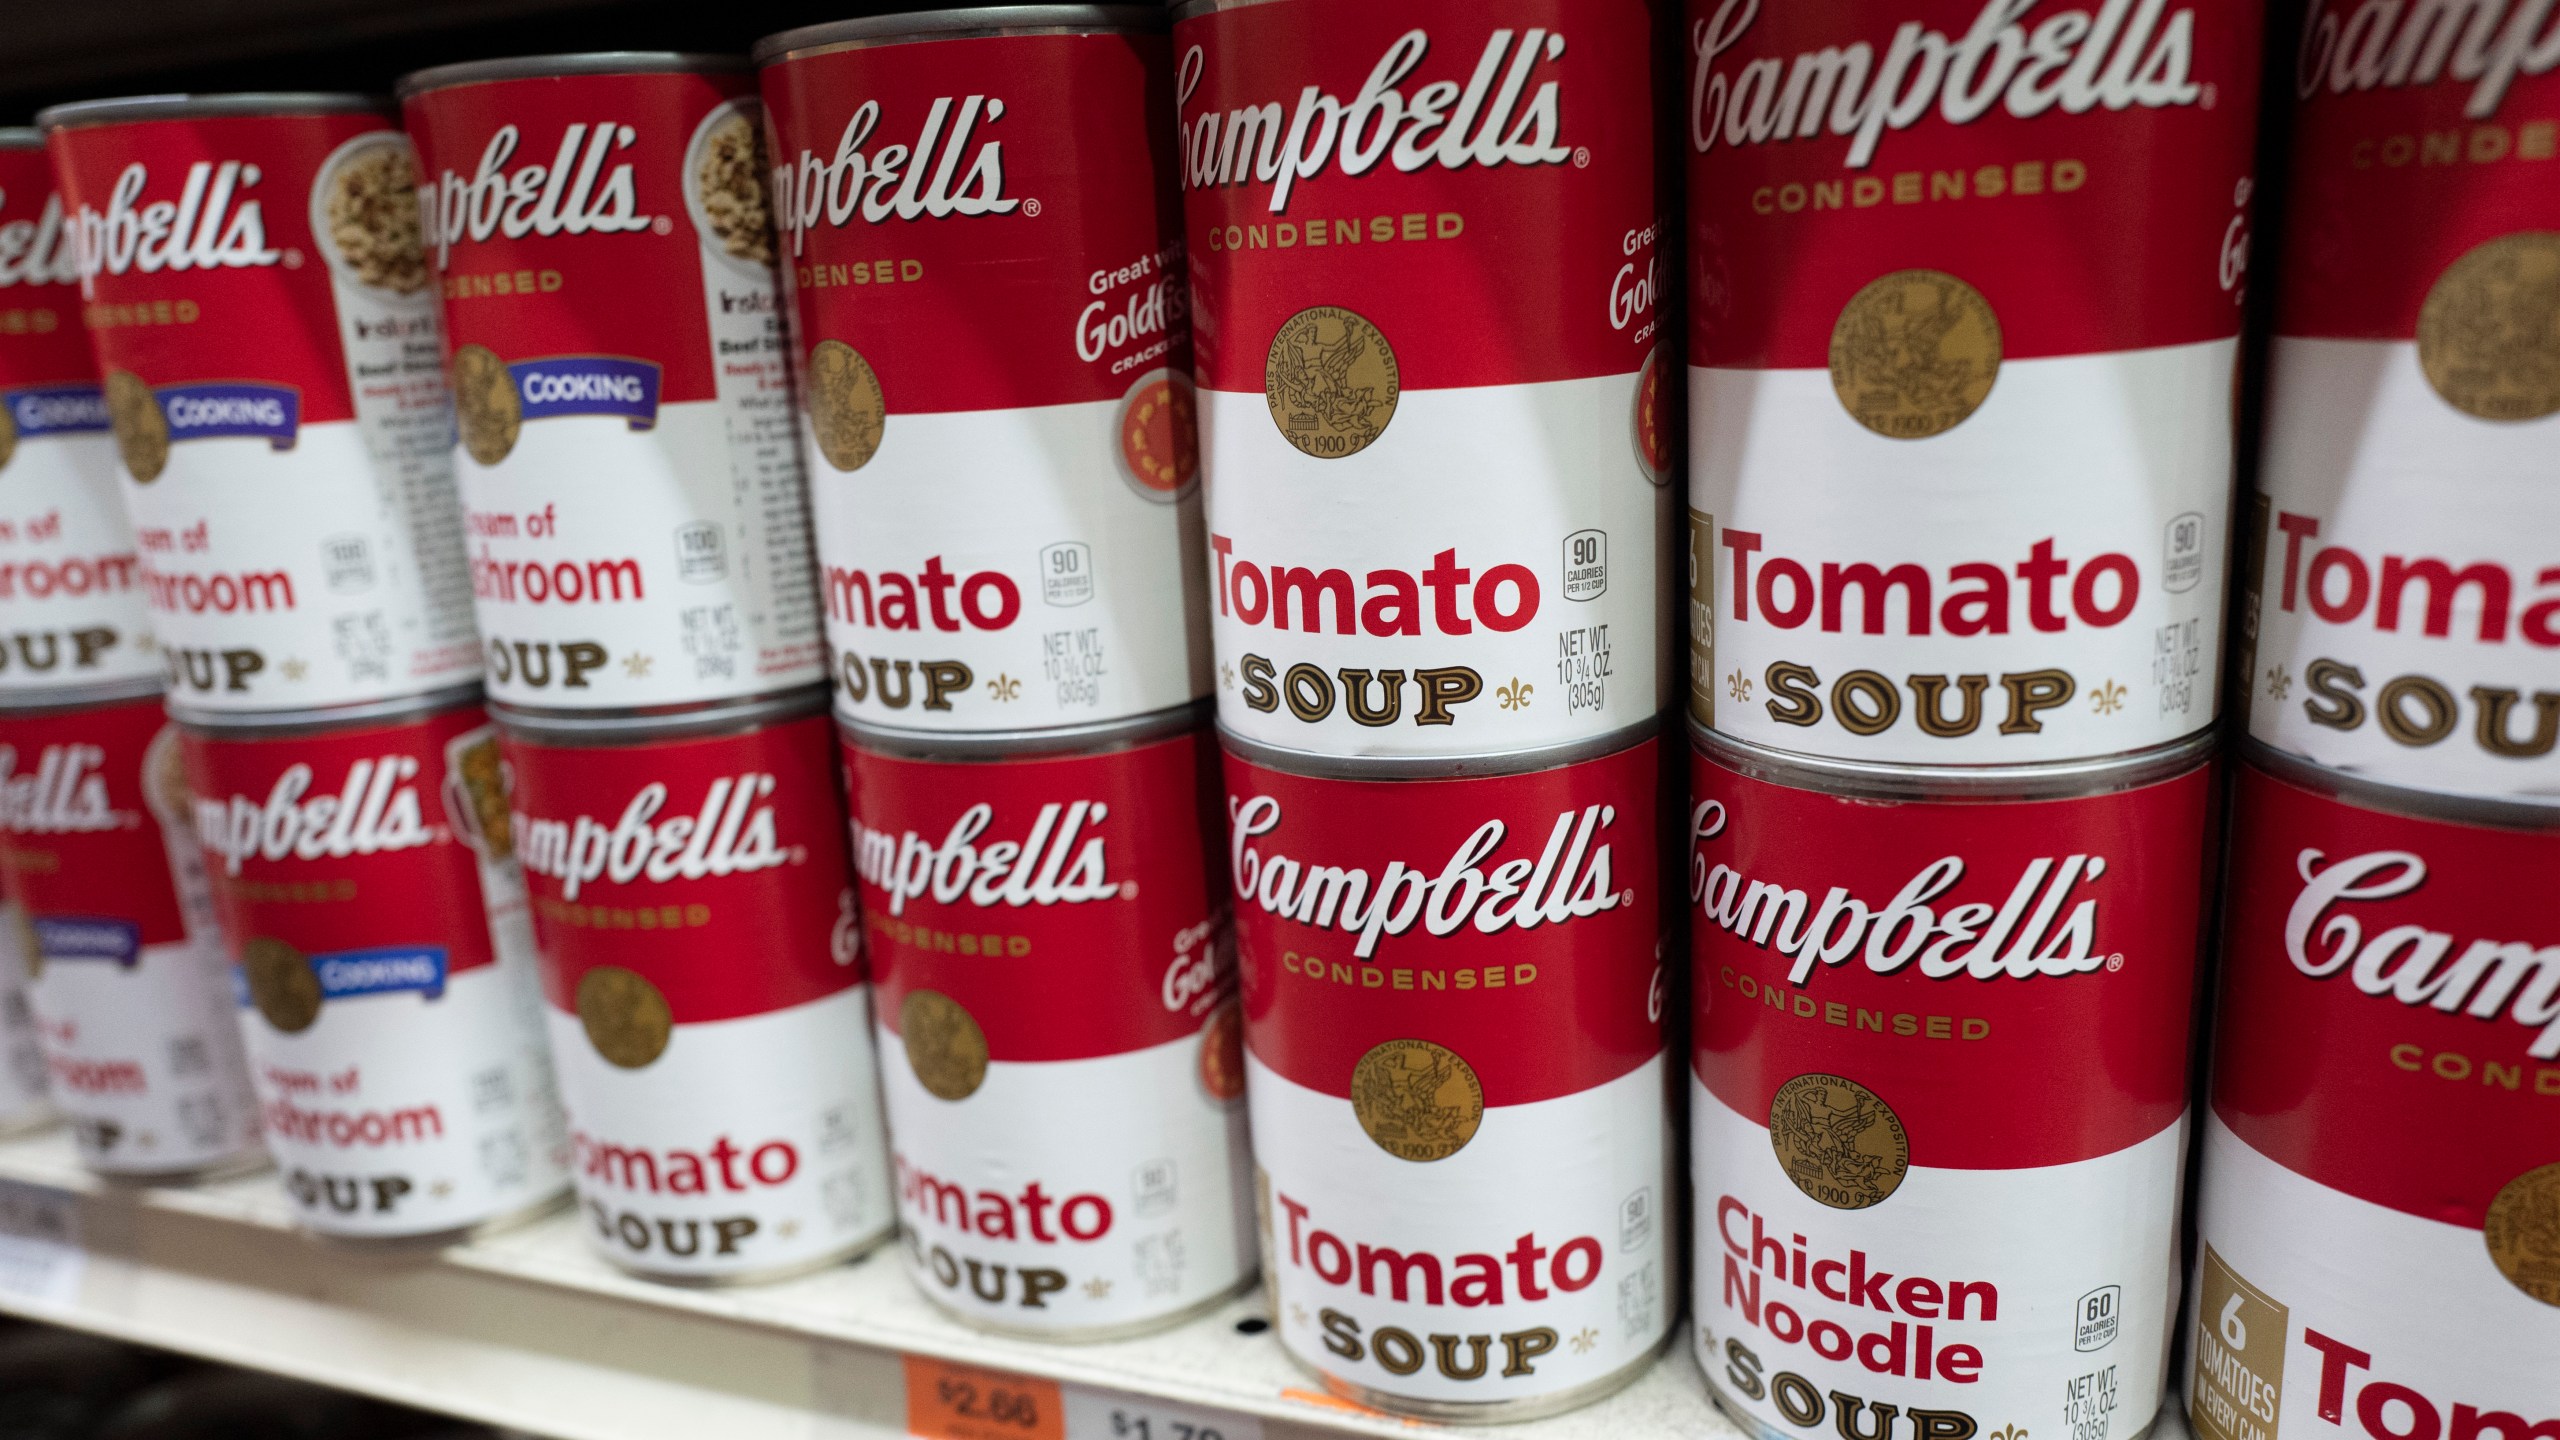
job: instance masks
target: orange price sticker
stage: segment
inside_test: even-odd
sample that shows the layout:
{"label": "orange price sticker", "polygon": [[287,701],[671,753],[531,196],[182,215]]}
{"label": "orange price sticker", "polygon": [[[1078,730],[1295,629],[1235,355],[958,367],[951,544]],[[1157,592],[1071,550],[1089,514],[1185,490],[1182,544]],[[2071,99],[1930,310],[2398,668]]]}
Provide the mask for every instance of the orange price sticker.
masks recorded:
{"label": "orange price sticker", "polygon": [[1066,1440],[1066,1422],[1060,1387],[1054,1381],[959,1365],[911,1353],[904,1357],[908,1433],[923,1440]]}

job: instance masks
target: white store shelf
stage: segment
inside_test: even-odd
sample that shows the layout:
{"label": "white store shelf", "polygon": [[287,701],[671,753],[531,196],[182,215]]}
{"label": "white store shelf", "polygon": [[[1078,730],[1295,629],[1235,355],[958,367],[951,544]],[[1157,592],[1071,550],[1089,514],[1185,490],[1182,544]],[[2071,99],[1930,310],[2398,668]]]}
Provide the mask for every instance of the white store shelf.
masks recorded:
{"label": "white store shelf", "polygon": [[[949,1321],[913,1291],[891,1250],[809,1277],[755,1288],[677,1289],[631,1280],[589,1256],[569,1213],[442,1251],[390,1257],[301,1237],[272,1173],[173,1189],[106,1183],[78,1167],[68,1137],[56,1132],[0,1143],[0,1218],[64,1218],[77,1252],[0,1238],[0,1309],[569,1440],[783,1436],[843,1440],[906,1434],[905,1356],[929,1357],[1064,1382],[1071,1412],[1110,1396],[1259,1419],[1266,1440],[1309,1440],[1322,1435],[1406,1435],[1433,1427],[1339,1407],[1284,1358],[1271,1334],[1241,1335],[1235,1323],[1263,1312],[1258,1291],[1174,1331],[1135,1340],[1070,1347],[986,1336]],[[1628,1390],[1572,1414],[1488,1432],[1519,1440],[1738,1440],[1739,1432],[1711,1406],[1693,1365],[1677,1344]],[[55,1253],[54,1302],[44,1297],[46,1253]]]}

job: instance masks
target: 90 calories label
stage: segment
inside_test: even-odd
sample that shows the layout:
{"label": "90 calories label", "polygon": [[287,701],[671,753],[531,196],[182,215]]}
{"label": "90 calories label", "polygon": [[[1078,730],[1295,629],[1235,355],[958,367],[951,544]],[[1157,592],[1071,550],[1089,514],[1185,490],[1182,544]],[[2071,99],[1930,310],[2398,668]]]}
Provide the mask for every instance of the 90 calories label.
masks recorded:
{"label": "90 calories label", "polygon": [[575,75],[446,84],[411,94],[405,104],[427,171],[418,196],[450,331],[472,591],[485,637],[487,683],[494,699],[550,709],[597,709],[703,701],[767,692],[815,681],[821,660],[804,490],[794,440],[757,111],[749,76],[726,71]]}
{"label": "90 calories label", "polygon": [[381,114],[344,111],[57,124],[49,141],[79,255],[84,321],[94,342],[166,677],[173,696],[200,709],[227,711],[330,705],[419,693],[478,674],[447,444],[451,412],[439,361],[438,319],[414,220],[415,161],[408,142]]}
{"label": "90 calories label", "polygon": [[1029,728],[1127,718],[1183,705],[1207,692],[1208,674],[1188,306],[1172,164],[1158,118],[1171,104],[1171,60],[1162,34],[1108,31],[860,44],[781,56],[762,77],[776,140],[774,184],[803,367],[809,459],[838,711],[866,725],[944,731]]}

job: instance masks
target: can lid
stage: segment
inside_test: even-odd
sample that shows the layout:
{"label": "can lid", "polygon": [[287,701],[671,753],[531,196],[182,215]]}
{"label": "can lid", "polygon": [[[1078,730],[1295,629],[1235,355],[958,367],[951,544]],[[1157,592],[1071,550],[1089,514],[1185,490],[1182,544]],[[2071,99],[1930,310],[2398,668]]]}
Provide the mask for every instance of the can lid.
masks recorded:
{"label": "can lid", "polygon": [[895,43],[1026,34],[1094,34],[1165,31],[1170,24],[1166,10],[1152,5],[1026,4],[881,15],[795,28],[765,37],[752,47],[751,58],[757,66],[825,51]]}
{"label": "can lid", "polygon": [[126,703],[159,696],[163,689],[163,682],[156,674],[122,681],[113,681],[90,685],[18,692],[0,692],[0,718],[11,716],[32,717]]}
{"label": "can lid", "polygon": [[121,123],[237,116],[283,116],[349,113],[390,114],[391,106],[384,97],[343,92],[244,92],[231,94],[169,93],[71,102],[42,109],[35,118],[37,128],[45,131]]}
{"label": "can lid", "polygon": [[1709,760],[1754,779],[1798,789],[1813,789],[1849,799],[1891,802],[1992,803],[2074,799],[2140,788],[2183,775],[2210,761],[2219,735],[2213,728],[2145,749],[2077,760],[1999,765],[1924,765],[1847,760],[1801,755],[1734,739],[1690,721],[1688,729],[1692,744]]}
{"label": "can lid", "polygon": [[605,51],[513,57],[442,65],[411,72],[395,82],[394,95],[404,101],[424,92],[453,86],[505,80],[590,75],[732,73],[751,68],[744,55],[663,51]]}
{"label": "can lid", "polygon": [[587,712],[536,709],[491,701],[488,711],[509,733],[536,743],[574,747],[634,745],[738,731],[815,714],[828,708],[828,690],[822,683],[769,694],[701,704]]}
{"label": "can lid", "polygon": [[10,126],[0,128],[0,149],[20,150],[29,149],[41,149],[44,144],[43,132],[33,127]]}
{"label": "can lid", "polygon": [[482,688],[476,681],[425,693],[335,706],[263,711],[212,711],[189,706],[174,698],[166,705],[170,718],[191,729],[242,738],[306,733],[364,724],[398,720],[481,702]]}
{"label": "can lid", "polygon": [[1455,757],[1391,755],[1353,756],[1304,751],[1274,746],[1243,738],[1221,723],[1218,736],[1227,753],[1265,769],[1296,776],[1353,781],[1437,780],[1491,778],[1556,769],[1615,754],[1663,737],[1669,730],[1666,717],[1658,716],[1609,733],[1533,750]]}
{"label": "can lid", "polygon": [[2560,833],[2560,797],[2500,799],[2411,788],[2328,767],[2276,749],[2255,738],[2242,736],[2240,756],[2250,766],[2280,781],[2361,809],[2431,821],[2530,832]]}
{"label": "can lid", "polygon": [[1151,742],[1200,729],[1208,724],[1214,711],[1214,699],[1205,699],[1134,717],[1037,729],[985,732],[931,732],[882,728],[835,716],[838,728],[848,739],[866,750],[900,758],[970,763],[1105,752]]}

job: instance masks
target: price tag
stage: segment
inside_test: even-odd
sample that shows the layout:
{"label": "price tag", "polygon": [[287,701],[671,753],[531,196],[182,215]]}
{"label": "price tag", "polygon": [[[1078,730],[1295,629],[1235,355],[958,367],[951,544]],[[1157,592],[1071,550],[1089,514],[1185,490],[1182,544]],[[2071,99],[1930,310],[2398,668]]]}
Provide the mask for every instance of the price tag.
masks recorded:
{"label": "price tag", "polygon": [[910,1353],[904,1359],[908,1432],[922,1440],[1068,1440],[1061,1388],[1057,1382],[965,1366]]}
{"label": "price tag", "polygon": [[1262,1426],[1258,1417],[1198,1408],[1171,1401],[1075,1386],[1066,1389],[1067,1440],[1262,1440]]}
{"label": "price tag", "polygon": [[77,1304],[87,1255],[81,1246],[77,1198],[69,1194],[20,1182],[0,1180],[0,1295],[66,1308]]}

